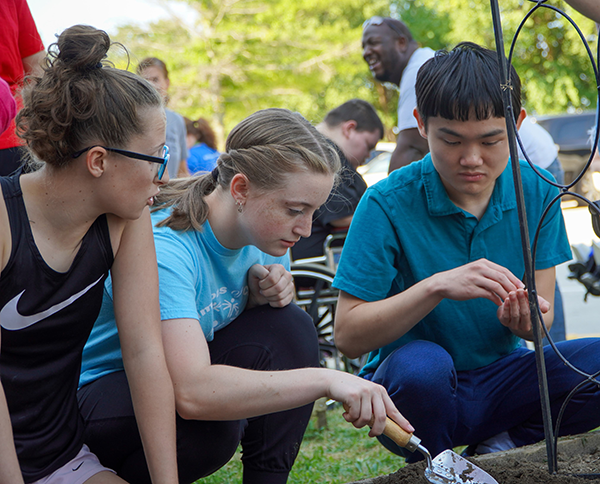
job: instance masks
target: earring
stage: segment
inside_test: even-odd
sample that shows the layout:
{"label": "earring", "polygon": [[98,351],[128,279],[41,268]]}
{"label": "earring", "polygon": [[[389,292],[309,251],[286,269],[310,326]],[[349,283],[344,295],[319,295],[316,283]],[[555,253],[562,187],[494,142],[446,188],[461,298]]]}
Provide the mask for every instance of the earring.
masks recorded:
{"label": "earring", "polygon": [[240,201],[236,201],[237,209],[238,212],[241,213],[243,212],[243,203]]}

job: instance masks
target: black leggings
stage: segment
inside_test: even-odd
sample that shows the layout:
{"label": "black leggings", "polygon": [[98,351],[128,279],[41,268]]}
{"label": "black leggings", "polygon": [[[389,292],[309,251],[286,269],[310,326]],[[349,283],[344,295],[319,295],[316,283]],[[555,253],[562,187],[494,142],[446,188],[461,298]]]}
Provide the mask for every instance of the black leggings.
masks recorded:
{"label": "black leggings", "polygon": [[[180,483],[189,483],[213,473],[229,461],[241,442],[243,451],[244,483],[278,484],[285,483],[298,452],[312,409],[311,404],[299,408],[238,421],[209,421],[185,420],[177,416],[177,446]],[[319,366],[318,347],[316,332],[310,317],[293,303],[280,310],[264,306],[245,311],[229,325],[216,333],[213,341],[208,344],[212,363],[258,370],[280,370]],[[113,469],[124,479],[132,484],[151,483],[134,415],[125,372],[119,371],[101,378],[81,388],[78,392],[79,406],[86,426],[85,442],[105,466]]]}

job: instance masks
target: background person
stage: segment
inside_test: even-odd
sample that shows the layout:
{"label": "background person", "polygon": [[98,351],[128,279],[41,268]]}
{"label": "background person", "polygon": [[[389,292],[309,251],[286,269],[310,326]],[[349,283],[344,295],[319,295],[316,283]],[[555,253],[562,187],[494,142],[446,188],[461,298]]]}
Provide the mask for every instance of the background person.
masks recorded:
{"label": "background person", "polygon": [[[22,108],[22,102],[18,92],[22,86],[24,77],[28,75],[40,76],[42,72],[41,63],[45,56],[44,46],[42,42],[26,0],[0,0],[0,19],[2,19],[2,28],[0,28],[0,78],[4,79],[9,85],[13,96],[18,101],[18,109]],[[20,148],[22,143],[15,132],[15,126],[14,121],[5,132],[0,135],[0,176],[5,176],[11,174],[21,166],[23,152]]]}
{"label": "background person", "polygon": [[[527,291],[522,282],[524,270],[505,119],[496,53],[471,43],[461,43],[449,53],[440,51],[420,69],[417,81],[417,117],[421,134],[427,139],[431,152],[422,160],[390,174],[388,178],[369,188],[358,205],[333,285],[341,290],[335,321],[335,343],[350,359],[371,351],[361,375],[385,386],[399,410],[409,418],[432,455],[459,445],[472,445],[479,454],[538,442],[544,438],[534,351],[520,347],[520,338],[533,339]],[[545,326],[552,325],[556,265],[572,258],[559,204],[554,203],[541,228],[535,264],[536,291]],[[559,436],[584,432],[600,425],[600,390],[589,381],[581,388],[564,413]],[[520,163],[531,240],[546,207],[559,189],[543,181],[527,164]],[[584,379],[566,367],[550,347],[544,349],[553,415],[557,414],[567,394]],[[562,354],[577,367],[590,374],[599,370],[600,340],[592,338],[556,343]],[[525,116],[520,100],[520,80],[512,68],[512,102],[517,128]],[[380,441],[396,454],[404,452],[383,436]],[[417,461],[420,456],[411,453],[406,460]]]}
{"label": "background person", "polygon": [[292,249],[293,260],[323,255],[323,245],[327,236],[337,229],[348,228],[357,205],[367,186],[361,175],[356,171],[369,155],[383,136],[383,125],[373,106],[364,100],[352,99],[330,111],[316,128],[320,132],[334,143],[337,148],[342,164],[339,184],[335,187],[326,203],[317,209],[313,217],[311,237],[301,238]]}
{"label": "background person", "polygon": [[[318,344],[311,317],[292,302],[294,293],[287,252],[301,236],[309,236],[313,211],[327,199],[340,163],[332,147],[301,115],[282,109],[266,109],[248,117],[233,129],[213,173],[174,181],[162,191],[153,218],[160,279],[160,297],[165,351],[175,390],[177,404],[178,458],[181,483],[188,483],[212,473],[229,461],[241,440],[243,449],[244,483],[286,483],[309,419],[313,400],[325,396],[345,403],[350,408],[343,416],[359,428],[375,417],[370,436],[383,432],[386,413],[408,430],[412,429],[395,408],[383,388],[349,374],[319,367]],[[103,307],[86,348],[78,398],[86,426],[86,441],[102,460],[136,483],[148,482],[119,351],[119,342],[114,325],[110,288],[107,284]]]}
{"label": "background person", "polygon": [[5,80],[0,78],[0,134],[7,130],[11,124],[17,113],[17,106],[8,84]]}
{"label": "background person", "polygon": [[[170,178],[174,178],[188,176],[187,165],[188,152],[186,140],[186,131],[184,119],[181,115],[165,107],[167,123],[167,128],[166,143],[170,151],[170,160],[167,168],[169,173]],[[168,103],[168,91],[170,84],[168,72],[166,65],[162,60],[154,57],[147,57],[141,61],[137,68],[137,73],[148,81],[159,91],[163,98],[165,105]]]}
{"label": "background person", "polygon": [[216,138],[215,134],[207,120],[203,118],[193,121],[185,117],[184,118],[187,134],[186,139],[187,147],[189,151],[189,156],[187,160],[187,166],[190,174],[211,171],[215,168],[219,153],[216,144]]}
{"label": "background person", "polygon": [[397,138],[397,144],[390,161],[389,172],[422,158],[429,150],[427,143],[419,133],[413,112],[416,107],[415,84],[418,70],[423,64],[434,55],[434,51],[427,47],[420,47],[405,24],[398,20],[387,17],[376,17],[369,18],[363,25],[362,46],[364,59],[367,63],[373,76],[381,82],[389,82],[399,86],[398,117],[397,127],[399,131]]}
{"label": "background person", "polygon": [[82,350],[100,309],[104,282],[110,269],[114,283],[114,301],[125,366],[131,385],[135,408],[154,483],[172,484],[177,481],[175,453],[175,413],[173,391],[161,343],[156,266],[150,262],[155,256],[148,207],[168,176],[160,180],[166,162],[164,146],[165,126],[162,100],[154,88],[137,75],[103,65],[111,43],[107,34],[88,26],[75,26],[63,31],[50,55],[43,77],[34,79],[23,91],[24,105],[17,118],[18,132],[43,167],[29,174],[0,177],[0,377],[0,481],[8,483],[119,483],[124,482],[102,465],[83,443],[83,426],[76,397]]}

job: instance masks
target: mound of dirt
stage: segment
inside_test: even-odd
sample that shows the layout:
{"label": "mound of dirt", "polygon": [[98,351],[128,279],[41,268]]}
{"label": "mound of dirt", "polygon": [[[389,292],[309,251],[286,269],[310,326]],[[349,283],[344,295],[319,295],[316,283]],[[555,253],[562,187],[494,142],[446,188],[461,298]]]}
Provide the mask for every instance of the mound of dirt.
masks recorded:
{"label": "mound of dirt", "polygon": [[[551,475],[548,471],[546,448],[544,443],[537,444],[503,452],[470,458],[473,463],[487,472],[500,484],[589,484],[593,482],[600,482],[600,432],[593,432],[577,436],[560,439],[558,449],[558,473]],[[421,462],[401,468],[397,473],[349,484],[429,484],[424,476],[425,462]]]}

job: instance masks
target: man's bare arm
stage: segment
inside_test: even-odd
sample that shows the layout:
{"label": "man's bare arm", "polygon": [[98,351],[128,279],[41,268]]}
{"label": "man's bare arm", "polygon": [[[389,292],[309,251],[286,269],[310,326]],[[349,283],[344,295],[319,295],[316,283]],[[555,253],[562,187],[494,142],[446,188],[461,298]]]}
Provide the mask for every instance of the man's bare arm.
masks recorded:
{"label": "man's bare arm", "polygon": [[395,170],[409,164],[414,161],[422,159],[429,151],[429,147],[426,139],[421,136],[417,128],[409,128],[411,129],[402,130],[398,135],[396,148],[392,155],[388,172],[390,173]]}
{"label": "man's bare arm", "polygon": [[41,76],[43,73],[42,63],[46,56],[46,52],[47,51],[43,50],[30,56],[23,58],[22,61],[24,68],[24,74],[26,75]]}
{"label": "man's bare arm", "polygon": [[565,0],[566,2],[582,14],[591,19],[597,23],[600,23],[600,0]]}

